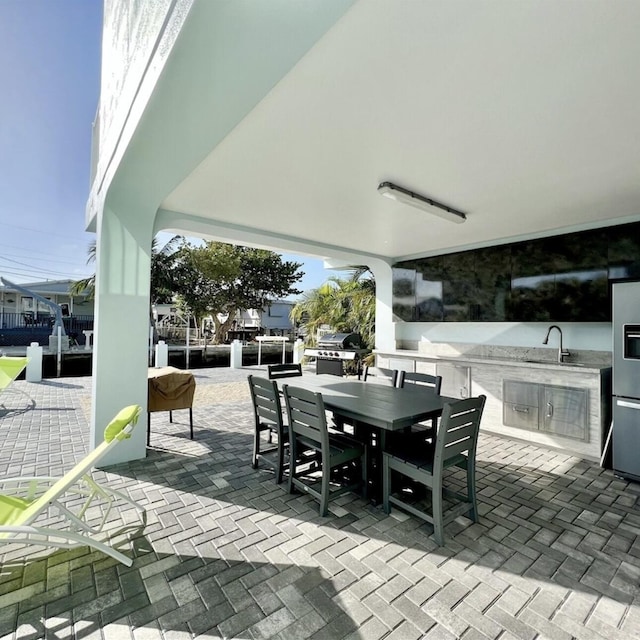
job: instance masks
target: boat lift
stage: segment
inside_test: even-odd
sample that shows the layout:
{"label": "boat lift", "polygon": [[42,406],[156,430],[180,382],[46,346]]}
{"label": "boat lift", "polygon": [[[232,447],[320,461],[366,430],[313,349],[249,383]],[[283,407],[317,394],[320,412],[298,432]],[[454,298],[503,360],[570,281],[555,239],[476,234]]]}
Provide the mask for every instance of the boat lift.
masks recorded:
{"label": "boat lift", "polygon": [[69,351],[69,337],[67,336],[63,321],[62,310],[61,306],[22,286],[14,283],[1,276],[0,281],[6,286],[16,290],[28,296],[32,297],[36,300],[49,307],[54,311],[55,317],[51,335],[49,337],[49,350],[54,352],[65,351]]}

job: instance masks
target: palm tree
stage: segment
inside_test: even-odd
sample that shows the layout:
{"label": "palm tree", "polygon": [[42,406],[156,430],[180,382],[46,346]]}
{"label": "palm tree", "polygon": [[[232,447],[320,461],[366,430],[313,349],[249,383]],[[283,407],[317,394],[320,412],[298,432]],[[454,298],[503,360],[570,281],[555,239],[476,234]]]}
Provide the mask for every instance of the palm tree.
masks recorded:
{"label": "palm tree", "polygon": [[291,320],[306,329],[308,346],[312,346],[315,342],[318,330],[324,325],[328,325],[336,332],[356,332],[360,334],[364,342],[369,348],[373,348],[375,340],[375,283],[367,267],[359,267],[350,271],[347,278],[332,277],[319,288],[307,292],[291,311]]}
{"label": "palm tree", "polygon": [[[87,300],[92,300],[95,296],[95,274],[89,277],[73,282],[70,287],[70,295],[75,296],[86,295]],[[87,264],[95,263],[97,251],[96,241],[94,239],[90,244],[88,250]]]}
{"label": "palm tree", "polygon": [[[157,238],[153,239],[152,245],[151,268],[151,303],[169,302],[172,296],[171,275],[171,270],[175,263],[179,247],[185,240],[181,235],[173,236],[159,251]],[[95,274],[86,278],[74,282],[70,287],[70,294],[74,296],[85,295],[88,300],[95,298]],[[87,264],[95,262],[97,255],[96,240],[90,243],[88,250]]]}

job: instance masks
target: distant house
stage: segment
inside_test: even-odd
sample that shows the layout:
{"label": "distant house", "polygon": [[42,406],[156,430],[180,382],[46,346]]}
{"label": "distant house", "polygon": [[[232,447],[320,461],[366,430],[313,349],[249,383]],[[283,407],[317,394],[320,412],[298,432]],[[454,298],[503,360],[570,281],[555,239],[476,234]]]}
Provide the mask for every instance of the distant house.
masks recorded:
{"label": "distant house", "polygon": [[[94,317],[94,307],[93,300],[87,300],[86,295],[71,296],[69,292],[74,280],[51,280],[28,283],[18,283],[22,287],[28,289],[53,302],[62,306],[64,315],[80,315]],[[15,313],[19,314],[31,312],[35,314],[39,313],[49,313],[49,307],[20,291],[9,286],[0,285],[0,313]]]}
{"label": "distant house", "polygon": [[275,336],[283,336],[295,339],[295,328],[290,319],[290,313],[295,303],[287,300],[275,300],[264,310],[248,310],[240,312],[235,321],[233,329],[229,331],[228,339],[253,339],[256,335]]}
{"label": "distant house", "polygon": [[[290,319],[290,312],[295,303],[287,300],[275,300],[264,310],[249,309],[240,311],[237,313],[231,328],[223,341],[230,341],[235,339],[246,340],[252,340],[256,335],[279,336],[285,336],[294,339],[295,335],[295,328]],[[170,328],[186,326],[187,322],[175,305],[159,305],[153,305],[153,313],[159,335],[164,335]],[[213,327],[213,320],[204,318],[205,326],[200,328],[204,330]]]}
{"label": "distant house", "polygon": [[[52,308],[26,292],[8,285],[0,285],[0,346],[23,346],[35,341],[47,345],[54,314]],[[61,306],[65,328],[68,334],[79,333],[83,330],[93,328],[94,308],[93,300],[88,300],[85,295],[71,296],[69,292],[74,280],[57,280],[26,283],[19,283],[20,287]]]}

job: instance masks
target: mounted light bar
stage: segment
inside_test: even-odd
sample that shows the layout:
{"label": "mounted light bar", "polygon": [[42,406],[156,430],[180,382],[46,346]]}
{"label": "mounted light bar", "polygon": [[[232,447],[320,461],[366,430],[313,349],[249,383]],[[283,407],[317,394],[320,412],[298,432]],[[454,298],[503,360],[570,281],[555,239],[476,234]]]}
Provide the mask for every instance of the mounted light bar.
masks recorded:
{"label": "mounted light bar", "polygon": [[382,182],[378,187],[378,192],[382,195],[386,197],[411,206],[421,209],[446,220],[456,223],[462,223],[466,221],[466,215],[462,212],[429,198],[405,189],[390,182]]}

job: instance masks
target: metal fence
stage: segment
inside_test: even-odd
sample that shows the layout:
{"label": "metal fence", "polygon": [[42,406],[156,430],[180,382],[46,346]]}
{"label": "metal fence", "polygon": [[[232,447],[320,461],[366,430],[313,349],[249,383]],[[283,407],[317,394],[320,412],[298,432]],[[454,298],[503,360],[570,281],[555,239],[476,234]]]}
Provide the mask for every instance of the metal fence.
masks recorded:
{"label": "metal fence", "polygon": [[[9,313],[3,312],[0,316],[0,346],[28,346],[33,342],[37,342],[42,345],[48,345],[48,340],[55,320],[50,314],[16,313]],[[67,335],[74,337],[82,344],[84,341],[83,330],[93,330],[94,316],[77,316],[63,317],[63,322]]]}

